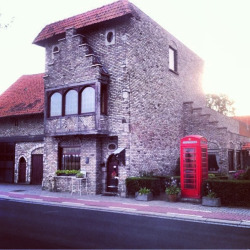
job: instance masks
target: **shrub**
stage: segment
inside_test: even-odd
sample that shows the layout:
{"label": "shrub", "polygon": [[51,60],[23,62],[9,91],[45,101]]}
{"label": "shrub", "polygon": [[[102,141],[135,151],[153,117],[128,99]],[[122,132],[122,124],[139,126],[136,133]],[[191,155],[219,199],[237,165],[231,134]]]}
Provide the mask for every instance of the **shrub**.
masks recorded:
{"label": "shrub", "polygon": [[235,174],[234,172],[233,178],[238,180],[242,180],[244,178],[245,170],[238,170],[238,172],[237,170]]}
{"label": "shrub", "polygon": [[166,183],[166,187],[167,186],[165,190],[166,194],[170,195],[179,194],[179,193],[181,190],[178,185],[177,180],[172,177],[171,176],[171,180],[170,181]]}
{"label": "shrub", "polygon": [[141,189],[137,192],[141,195],[146,194],[149,194],[150,193],[150,189],[149,189],[145,187],[143,188],[139,188]]}
{"label": "shrub", "polygon": [[159,195],[161,191],[161,187],[159,179],[154,177],[131,177],[126,179],[127,194],[130,195],[135,195],[136,192],[142,188],[150,189],[153,194],[155,195]]}
{"label": "shrub", "polygon": [[221,198],[221,201],[222,205],[233,206],[250,206],[250,201],[249,197],[250,189],[250,181],[246,180],[208,180],[204,182],[203,181],[202,191],[202,195],[206,197],[207,193],[206,187],[208,183],[209,185],[213,191],[217,194],[217,196]]}
{"label": "shrub", "polygon": [[215,179],[216,178],[215,174],[208,174],[208,178],[211,179]]}
{"label": "shrub", "polygon": [[[166,186],[166,182],[169,182],[171,179],[171,177],[167,176],[146,176],[142,177],[130,177],[126,179],[127,195],[131,195],[134,196],[137,191],[141,188],[145,187],[149,189],[150,189],[154,196],[156,196],[160,194],[161,193],[165,192]],[[180,181],[180,176],[174,176],[173,178],[175,179],[178,184]]]}
{"label": "shrub", "polygon": [[250,167],[247,167],[247,168],[243,176],[243,179],[246,180],[250,180]]}

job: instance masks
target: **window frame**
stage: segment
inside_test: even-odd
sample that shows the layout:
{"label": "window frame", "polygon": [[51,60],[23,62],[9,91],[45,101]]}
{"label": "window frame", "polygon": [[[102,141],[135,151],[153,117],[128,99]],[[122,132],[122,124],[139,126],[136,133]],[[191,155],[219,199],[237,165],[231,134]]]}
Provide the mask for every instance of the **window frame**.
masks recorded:
{"label": "window frame", "polygon": [[[62,108],[64,111],[64,116],[70,116],[79,114],[79,92],[78,90],[74,88],[71,88],[69,89],[65,92],[63,96],[64,98],[64,104]],[[76,113],[70,113],[66,114],[66,112],[67,106],[66,108],[67,102],[66,103],[67,99],[67,96],[71,91],[75,91],[77,95],[77,100],[75,106],[76,104]]]}
{"label": "window frame", "polygon": [[100,113],[103,115],[107,115],[108,113],[108,85],[106,84],[101,84],[100,103]]}
{"label": "window frame", "polygon": [[235,151],[233,149],[229,149],[228,152],[228,171],[231,172],[235,171]]}
{"label": "window frame", "polygon": [[[81,147],[79,146],[60,146],[58,152],[58,156],[59,160],[58,161],[58,169],[61,170],[80,170],[81,168]],[[63,154],[64,156],[63,151],[65,149],[73,149],[71,148],[78,149],[79,149],[79,154],[75,154],[76,155],[78,155],[79,159],[79,168],[75,168],[71,169],[63,168]],[[72,157],[74,154],[71,154]]]}
{"label": "window frame", "polygon": [[[63,96],[61,92],[62,91],[55,91],[51,93],[50,92],[48,103],[48,111],[49,117],[61,117],[63,114],[63,107],[62,109],[63,105]],[[52,107],[51,103],[51,99],[54,94],[55,94],[57,93],[61,95],[61,115],[54,115],[52,116],[51,113],[51,107]]]}
{"label": "window frame", "polygon": [[[168,59],[169,64],[168,62],[169,71],[173,72],[177,74],[178,74],[178,56],[177,49],[173,48],[174,47],[169,46],[169,61]],[[173,59],[170,54],[171,50],[173,53]],[[173,68],[171,67],[172,65],[173,63]]]}
{"label": "window frame", "polygon": [[[95,86],[91,85],[86,85],[88,86],[84,86],[79,93],[80,95],[80,108],[79,110],[80,114],[84,115],[85,114],[89,114],[96,113],[96,90]],[[94,91],[94,111],[87,112],[83,112],[82,107],[83,104],[82,99],[83,101],[82,95],[85,89],[86,90],[88,88],[92,88]]]}
{"label": "window frame", "polygon": [[[47,92],[46,97],[47,95],[47,106],[46,111],[47,109],[47,113],[46,117],[49,119],[72,116],[80,115],[84,116],[85,115],[97,114],[97,113],[99,109],[98,105],[100,105],[100,114],[105,115],[107,115],[107,101],[108,97],[107,84],[100,83],[100,94],[99,92],[95,82],[94,83],[92,82],[87,84],[65,88],[60,89],[56,89],[48,91]],[[87,112],[83,113],[81,109],[82,103],[82,92],[88,87],[90,87],[94,89],[95,93],[95,108],[94,112]],[[77,113],[73,114],[66,114],[66,97],[67,93],[71,90],[73,90],[77,91],[78,95],[78,102]],[[51,116],[51,97],[56,93],[58,93],[62,95],[62,108],[61,115],[55,116]],[[102,109],[103,102],[105,107],[106,108]],[[105,93],[103,95],[103,89]],[[97,96],[100,95],[99,97]]]}

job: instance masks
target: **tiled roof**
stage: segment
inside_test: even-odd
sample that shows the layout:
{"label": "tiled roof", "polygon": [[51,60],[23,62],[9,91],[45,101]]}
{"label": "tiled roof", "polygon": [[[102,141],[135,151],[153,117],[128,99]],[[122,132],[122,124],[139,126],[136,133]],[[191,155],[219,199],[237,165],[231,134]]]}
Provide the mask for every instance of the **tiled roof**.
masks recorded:
{"label": "tiled roof", "polygon": [[250,125],[250,116],[234,116],[236,117],[232,117],[235,119],[242,122],[247,123],[245,124]]}
{"label": "tiled roof", "polygon": [[21,77],[13,84],[2,94],[0,96],[0,117],[14,116],[21,115],[38,114],[43,113],[44,109],[44,80],[43,78],[44,74],[25,75]]}
{"label": "tiled roof", "polygon": [[124,16],[128,14],[132,14],[133,8],[131,4],[126,0],[121,0],[104,6],[72,17],[50,24],[45,27],[38,35],[35,39],[33,43],[36,44],[41,45],[43,41],[56,35],[64,33],[67,28],[73,27],[77,29],[110,20],[116,18]]}

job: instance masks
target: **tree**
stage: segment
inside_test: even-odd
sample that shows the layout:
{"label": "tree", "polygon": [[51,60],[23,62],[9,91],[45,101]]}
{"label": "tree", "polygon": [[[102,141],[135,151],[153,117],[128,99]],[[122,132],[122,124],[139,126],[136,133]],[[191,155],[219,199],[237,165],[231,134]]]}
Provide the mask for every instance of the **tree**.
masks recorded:
{"label": "tree", "polygon": [[11,20],[6,22],[7,21],[3,21],[2,15],[0,12],[0,29],[7,28],[13,21],[14,19],[13,16]]}
{"label": "tree", "polygon": [[224,115],[230,116],[231,115],[235,115],[235,108],[233,107],[234,103],[234,101],[230,99],[229,98],[227,95],[223,94],[206,94],[206,102],[208,107],[215,110]]}

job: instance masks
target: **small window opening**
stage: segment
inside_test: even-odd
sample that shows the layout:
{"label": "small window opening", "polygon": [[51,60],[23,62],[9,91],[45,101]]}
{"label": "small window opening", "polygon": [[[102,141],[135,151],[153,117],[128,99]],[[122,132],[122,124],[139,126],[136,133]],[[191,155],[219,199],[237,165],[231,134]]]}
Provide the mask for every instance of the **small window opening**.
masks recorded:
{"label": "small window opening", "polygon": [[55,53],[59,52],[59,49],[56,45],[53,49],[53,53]]}
{"label": "small window opening", "polygon": [[112,41],[114,36],[113,32],[109,31],[111,32],[108,32],[107,36],[107,40],[110,44]]}
{"label": "small window opening", "polygon": [[176,50],[171,47],[169,47],[169,70],[174,71],[172,72],[177,72],[177,50]]}
{"label": "small window opening", "polygon": [[108,145],[108,149],[111,150],[115,150],[117,147],[118,146],[114,143],[109,143]]}
{"label": "small window opening", "polygon": [[105,36],[105,43],[106,45],[110,45],[115,44],[115,30],[111,29],[113,30],[107,30]]}

